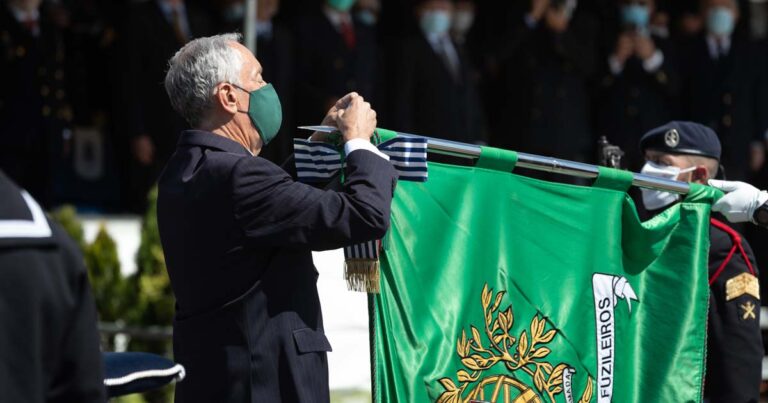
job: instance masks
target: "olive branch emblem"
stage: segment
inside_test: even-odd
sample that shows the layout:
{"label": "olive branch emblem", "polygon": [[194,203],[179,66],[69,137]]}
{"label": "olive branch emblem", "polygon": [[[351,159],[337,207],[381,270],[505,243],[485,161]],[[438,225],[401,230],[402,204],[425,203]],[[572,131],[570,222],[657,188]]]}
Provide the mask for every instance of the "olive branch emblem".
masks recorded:
{"label": "olive branch emblem", "polygon": [[[563,371],[574,371],[566,363],[560,363],[554,366],[544,359],[552,352],[546,345],[552,341],[557,334],[555,329],[546,330],[546,320],[537,314],[532,319],[528,330],[523,330],[519,337],[514,337],[511,331],[515,319],[510,305],[504,310],[499,310],[505,291],[500,291],[494,295],[493,289],[488,289],[487,282],[482,291],[481,299],[485,321],[483,330],[470,325],[472,338],[468,339],[464,329],[457,343],[456,351],[465,369],[457,370],[458,385],[450,378],[446,377],[438,380],[445,390],[439,397],[436,403],[466,403],[473,399],[485,399],[485,387],[493,387],[490,400],[495,402],[503,392],[504,402],[509,402],[510,388],[517,389],[519,396],[512,402],[543,402],[539,396],[546,396],[550,402],[555,402],[555,396],[563,392]],[[590,376],[578,403],[586,403],[591,400],[593,392],[592,380]],[[484,372],[498,364],[504,365],[510,374],[505,374],[482,377]],[[536,392],[516,375],[519,370],[532,378]],[[485,335],[485,344],[480,334]]]}

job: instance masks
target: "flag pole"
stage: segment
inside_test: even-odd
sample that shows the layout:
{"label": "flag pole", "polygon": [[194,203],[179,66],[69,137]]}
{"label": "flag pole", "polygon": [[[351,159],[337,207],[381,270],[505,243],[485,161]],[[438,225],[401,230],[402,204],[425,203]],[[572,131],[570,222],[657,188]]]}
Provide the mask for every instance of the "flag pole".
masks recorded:
{"label": "flag pole", "polygon": [[244,44],[256,57],[257,53],[256,30],[257,26],[257,10],[258,0],[246,0],[245,5],[244,21],[243,28]]}
{"label": "flag pole", "polygon": [[[518,159],[515,166],[536,170],[586,178],[596,178],[599,173],[599,167],[594,165],[518,152]],[[482,148],[477,145],[399,132],[394,132],[400,135],[405,136],[426,138],[428,142],[428,151],[440,154],[473,159],[479,158]],[[686,194],[691,190],[688,183],[636,173],[633,173],[633,186],[682,194]]]}
{"label": "flag pole", "polygon": [[[517,161],[515,166],[535,170],[593,179],[598,177],[600,171],[598,166],[589,164],[519,152],[517,152]],[[423,138],[427,140],[427,148],[429,152],[458,157],[473,159],[480,158],[482,147],[477,145],[402,132],[387,130],[390,134],[384,140],[398,136]],[[683,194],[689,193],[690,187],[688,183],[637,173],[633,173],[632,185],[637,187]],[[338,128],[331,126],[299,126],[299,129],[327,132],[336,132]]]}

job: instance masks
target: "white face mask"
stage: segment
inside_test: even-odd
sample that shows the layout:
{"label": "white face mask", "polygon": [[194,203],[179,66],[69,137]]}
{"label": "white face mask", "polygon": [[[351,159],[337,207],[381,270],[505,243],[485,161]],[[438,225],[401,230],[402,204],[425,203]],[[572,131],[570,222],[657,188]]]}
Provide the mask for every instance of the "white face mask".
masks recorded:
{"label": "white face mask", "polygon": [[[678,194],[656,190],[642,188],[641,190],[643,203],[646,209],[650,211],[661,209],[677,201],[680,197]],[[678,167],[661,165],[648,160],[640,172],[646,175],[668,179],[672,180],[676,180],[680,174],[694,171],[696,167],[691,167],[684,169]]]}

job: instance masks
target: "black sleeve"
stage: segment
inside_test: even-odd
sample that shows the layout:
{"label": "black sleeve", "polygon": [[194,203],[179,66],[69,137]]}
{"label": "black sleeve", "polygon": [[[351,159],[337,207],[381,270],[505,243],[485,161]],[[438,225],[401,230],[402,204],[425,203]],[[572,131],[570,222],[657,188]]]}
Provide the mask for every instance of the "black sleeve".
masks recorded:
{"label": "black sleeve", "polygon": [[592,15],[587,13],[574,17],[567,32],[555,36],[555,50],[563,59],[569,61],[581,72],[584,77],[589,78],[597,71],[597,48],[595,43],[597,38],[597,22]]}
{"label": "black sleeve", "polygon": [[106,399],[99,336],[96,324],[97,320],[96,310],[82,256],[76,251],[77,246],[67,238],[62,242],[63,258],[74,275],[70,285],[73,298],[73,309],[67,322],[68,326],[64,333],[60,335],[59,363],[48,392],[48,402],[83,402],[104,403]]}
{"label": "black sleeve", "polygon": [[681,85],[676,59],[676,53],[671,45],[659,40],[654,39],[657,49],[662,53],[664,60],[661,66],[655,72],[647,73],[650,80],[648,84],[650,88],[654,88],[661,94],[667,97],[671,103],[676,101],[679,94]]}
{"label": "black sleeve", "polygon": [[355,243],[381,238],[389,227],[390,205],[397,174],[389,162],[367,150],[359,150],[348,154],[346,161],[346,180],[342,192],[322,190],[292,180],[288,174],[263,159],[253,158],[244,158],[235,165],[232,173],[234,210],[235,217],[247,237],[260,246],[307,246],[315,250],[335,249]]}
{"label": "black sleeve", "polygon": [[[724,402],[758,402],[762,371],[763,348],[760,327],[760,301],[752,295],[744,294],[727,301],[727,281],[750,271],[738,249],[711,286],[708,334],[707,374],[705,384],[705,394],[711,403]],[[719,268],[726,259],[730,248],[720,248],[710,254],[710,272]],[[754,258],[748,245],[744,244],[748,256],[755,270]]]}

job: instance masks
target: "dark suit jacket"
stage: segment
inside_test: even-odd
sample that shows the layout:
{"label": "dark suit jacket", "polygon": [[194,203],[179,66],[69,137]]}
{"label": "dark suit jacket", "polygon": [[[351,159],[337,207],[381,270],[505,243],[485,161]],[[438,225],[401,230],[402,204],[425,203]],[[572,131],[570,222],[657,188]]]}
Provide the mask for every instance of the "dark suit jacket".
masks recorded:
{"label": "dark suit jacket", "polygon": [[604,65],[596,93],[597,134],[606,136],[609,142],[618,146],[625,152],[624,166],[638,172],[644,162],[638,146],[640,139],[644,133],[667,122],[677,115],[675,109],[678,104],[680,87],[677,67],[674,60],[676,52],[665,39],[652,37],[656,47],[662,52],[664,61],[657,71],[649,72],[645,70],[640,59],[634,56],[627,61],[622,72],[616,75],[611,72],[607,61],[615,47],[610,47],[607,53],[603,55]]}
{"label": "dark suit jacket", "polygon": [[374,29],[352,18],[356,43],[353,49],[347,48],[341,35],[332,24],[324,13],[319,12],[314,14],[299,18],[296,22],[297,66],[297,95],[296,99],[298,124],[312,124],[323,119],[328,109],[327,101],[332,98],[339,98],[348,93],[354,91],[365,97],[366,101],[373,102],[375,80],[376,76],[377,48]]}
{"label": "dark suit jacket", "polygon": [[6,3],[0,4],[0,169],[32,194],[44,206],[51,204],[51,164],[53,139],[61,138],[62,132],[71,120],[72,112],[67,89],[69,78],[67,62],[71,57],[63,39],[63,33],[45,18],[45,9],[41,9],[40,34],[35,37],[15,19]]}
{"label": "dark suit jacket", "polygon": [[[176,38],[172,26],[166,19],[156,0],[150,0],[133,6],[129,15],[129,22],[124,43],[123,94],[125,104],[122,106],[124,134],[129,138],[147,133],[152,139],[156,147],[156,155],[161,167],[170,156],[176,145],[176,134],[187,127],[186,122],[172,108],[164,87],[164,80],[169,60],[184,44]],[[206,15],[192,5],[187,4],[186,13],[192,39],[210,34],[210,26]]]}
{"label": "dark suit jacket", "polygon": [[392,127],[400,130],[447,139],[472,143],[480,141],[487,141],[483,115],[474,77],[468,59],[460,46],[454,45],[460,63],[458,81],[453,78],[448,68],[423,35],[415,35],[402,43],[402,53],[398,56],[399,64],[394,86],[395,92],[391,100],[392,120]]}
{"label": "dark suit jacket", "polygon": [[172,286],[177,300],[177,310],[174,325],[174,358],[187,368],[187,378],[176,387],[177,402],[320,402],[329,400],[326,354],[331,348],[324,334],[316,283],[318,274],[313,264],[311,251],[337,248],[350,244],[382,237],[389,226],[390,205],[397,174],[388,162],[368,151],[358,150],[348,155],[345,187],[342,192],[324,191],[296,182],[281,168],[260,157],[253,157],[239,144],[214,134],[200,131],[185,131],[160,180],[158,203],[158,224]]}
{"label": "dark suit jacket", "polygon": [[502,41],[498,56],[502,65],[507,96],[502,117],[506,129],[495,133],[491,140],[496,146],[562,158],[583,161],[592,156],[594,144],[590,121],[590,102],[588,81],[596,71],[596,58],[597,21],[590,13],[577,10],[566,32],[559,34],[550,31],[542,20],[533,30],[525,24],[522,15],[510,25],[510,32]]}
{"label": "dark suit jacket", "polygon": [[686,73],[682,96],[684,103],[684,118],[708,125],[716,131],[722,144],[722,162],[725,167],[727,178],[745,180],[748,169],[749,143],[761,139],[768,125],[765,111],[768,107],[766,99],[766,83],[768,79],[762,50],[744,39],[734,36],[728,56],[717,61],[711,58],[705,37],[701,36],[690,42],[684,48],[683,68]]}

